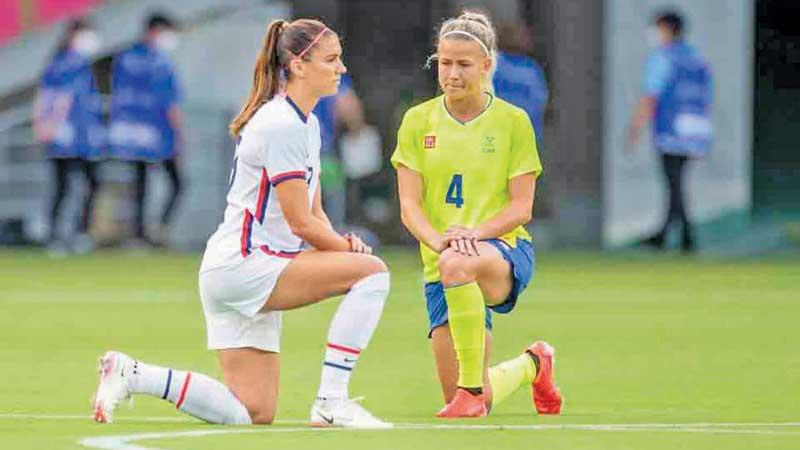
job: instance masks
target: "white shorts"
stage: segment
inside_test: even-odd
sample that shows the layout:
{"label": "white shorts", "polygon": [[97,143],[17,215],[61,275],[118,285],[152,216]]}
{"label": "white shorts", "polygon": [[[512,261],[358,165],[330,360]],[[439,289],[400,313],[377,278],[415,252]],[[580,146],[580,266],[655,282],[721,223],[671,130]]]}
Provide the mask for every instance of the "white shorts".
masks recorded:
{"label": "white shorts", "polygon": [[250,347],[272,352],[280,352],[281,312],[259,312],[266,302],[275,286],[280,275],[292,259],[268,255],[260,251],[255,251],[235,265],[219,267],[201,272],[199,276],[200,293],[206,321],[208,348],[213,350]]}

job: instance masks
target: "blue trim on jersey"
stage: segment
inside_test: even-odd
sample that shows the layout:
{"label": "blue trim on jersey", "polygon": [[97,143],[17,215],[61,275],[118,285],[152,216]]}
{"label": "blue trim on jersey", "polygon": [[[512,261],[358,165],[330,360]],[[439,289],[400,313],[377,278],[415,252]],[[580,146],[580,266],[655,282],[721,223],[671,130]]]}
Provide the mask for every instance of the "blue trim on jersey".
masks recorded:
{"label": "blue trim on jersey", "polygon": [[266,213],[271,186],[269,182],[267,180],[266,187],[264,198],[262,203],[261,216],[259,219],[259,223],[263,224],[263,223]]}
{"label": "blue trim on jersey", "polygon": [[168,369],[168,376],[167,378],[165,390],[163,396],[162,394],[162,399],[167,399],[169,392],[171,383],[172,375],[172,369]]}
{"label": "blue trim on jersey", "polygon": [[293,108],[303,122],[303,123],[307,123],[307,117],[300,109],[292,99],[291,99],[287,94],[285,98],[287,102],[292,108]]}
{"label": "blue trim on jersey", "polygon": [[[508,298],[503,303],[486,307],[486,316],[485,325],[488,330],[492,329],[491,311],[504,314],[512,311],[516,305],[519,296],[529,284],[535,268],[534,248],[531,241],[518,238],[516,247],[512,247],[500,239],[491,239],[484,241],[494,246],[511,266],[513,278],[512,289]],[[425,283],[425,293],[429,322],[429,338],[434,329],[447,323],[449,319],[444,287],[440,281]]]}
{"label": "blue trim on jersey", "polygon": [[295,179],[306,179],[306,173],[301,171],[293,171],[276,176],[270,180],[271,186],[276,186],[281,183],[288,180]]}
{"label": "blue trim on jersey", "polygon": [[335,368],[347,371],[352,371],[352,368],[337,364],[325,361],[324,364],[324,365]]}
{"label": "blue trim on jersey", "polygon": [[256,218],[260,224],[263,224],[266,213],[271,186],[267,175],[265,169],[261,169],[263,170],[262,175],[263,178],[261,182],[265,184],[264,190],[264,194],[260,205],[258,205],[257,210],[258,214]]}
{"label": "blue trim on jersey", "polygon": [[252,247],[251,239],[252,237],[252,231],[254,215],[247,210],[244,212],[247,216],[247,221],[246,244],[246,253],[248,256],[251,252],[250,250]]}

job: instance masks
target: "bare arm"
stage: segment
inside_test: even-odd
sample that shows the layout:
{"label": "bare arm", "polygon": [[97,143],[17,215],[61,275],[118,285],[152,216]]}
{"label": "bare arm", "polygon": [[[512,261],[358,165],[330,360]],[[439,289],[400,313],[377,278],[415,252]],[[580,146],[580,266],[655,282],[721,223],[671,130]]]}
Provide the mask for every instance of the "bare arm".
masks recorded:
{"label": "bare arm", "polygon": [[423,185],[422,176],[417,172],[404,166],[398,166],[397,171],[400,203],[401,209],[401,220],[408,230],[423,244],[437,252],[441,252],[446,246],[442,237],[433,227],[428,220],[422,207]]}
{"label": "bare arm", "polygon": [[[322,219],[314,214],[313,210],[309,208],[307,196],[307,185],[304,179],[290,179],[280,183],[275,187],[282,211],[292,233],[318,250],[337,251],[351,251],[351,245],[349,240],[335,232],[328,221]],[[315,202],[320,192],[315,193]]]}
{"label": "bare arm", "polygon": [[183,131],[182,124],[183,120],[181,108],[175,104],[167,110],[167,118],[174,133],[176,153],[180,153],[183,148]]}
{"label": "bare arm", "polygon": [[509,199],[509,203],[502,211],[487,221],[476,227],[477,239],[481,240],[500,237],[527,223],[531,221],[536,184],[536,177],[531,173],[526,173],[515,177],[508,181]]}
{"label": "bare arm", "polygon": [[334,229],[329,219],[322,206],[321,197],[321,188],[322,187],[318,186],[315,193],[314,197],[311,211],[312,215],[321,221],[325,224],[332,230]]}
{"label": "bare arm", "polygon": [[507,206],[495,216],[476,227],[472,228],[456,225],[449,227],[445,232],[443,236],[445,243],[458,252],[466,255],[479,254],[477,248],[477,241],[500,237],[512,231],[519,226],[525,224],[531,220],[536,183],[536,178],[532,172],[514,177],[508,182],[509,202]]}
{"label": "bare arm", "polygon": [[653,117],[657,103],[657,98],[654,96],[643,96],[639,101],[635,109],[633,117],[629,126],[627,140],[628,148],[631,149],[638,143],[642,130]]}

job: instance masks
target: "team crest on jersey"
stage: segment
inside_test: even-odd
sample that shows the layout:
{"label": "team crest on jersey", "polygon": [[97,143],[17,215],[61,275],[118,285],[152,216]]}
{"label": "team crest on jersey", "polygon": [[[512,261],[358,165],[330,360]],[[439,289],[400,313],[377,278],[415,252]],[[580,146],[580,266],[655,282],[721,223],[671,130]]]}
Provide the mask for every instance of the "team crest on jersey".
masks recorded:
{"label": "team crest on jersey", "polygon": [[434,135],[428,135],[424,137],[424,148],[427,149],[431,149],[435,148],[436,144],[436,136]]}
{"label": "team crest on jersey", "polygon": [[491,136],[484,136],[481,143],[481,149],[482,153],[495,153],[495,137]]}

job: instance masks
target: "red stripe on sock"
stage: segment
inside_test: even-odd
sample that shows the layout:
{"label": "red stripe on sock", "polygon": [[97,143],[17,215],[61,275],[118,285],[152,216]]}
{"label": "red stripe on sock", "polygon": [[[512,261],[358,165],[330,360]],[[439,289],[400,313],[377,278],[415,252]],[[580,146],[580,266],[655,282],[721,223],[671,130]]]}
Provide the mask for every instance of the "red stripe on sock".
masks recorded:
{"label": "red stripe on sock", "polygon": [[191,377],[191,373],[187,372],[186,378],[183,385],[179,398],[176,404],[176,409],[178,409],[179,410],[183,403],[184,402],[188,387]]}
{"label": "red stripe on sock", "polygon": [[361,351],[357,349],[352,348],[338,345],[330,343],[326,344],[330,348],[344,352],[356,355],[359,355]]}

